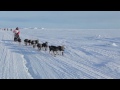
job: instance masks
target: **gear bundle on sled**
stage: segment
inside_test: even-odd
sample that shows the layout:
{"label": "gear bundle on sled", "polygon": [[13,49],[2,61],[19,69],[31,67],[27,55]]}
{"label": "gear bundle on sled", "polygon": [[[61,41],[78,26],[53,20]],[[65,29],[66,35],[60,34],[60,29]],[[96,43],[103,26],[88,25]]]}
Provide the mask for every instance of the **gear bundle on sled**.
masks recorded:
{"label": "gear bundle on sled", "polygon": [[18,41],[19,37],[20,36],[16,34],[14,37],[14,41]]}

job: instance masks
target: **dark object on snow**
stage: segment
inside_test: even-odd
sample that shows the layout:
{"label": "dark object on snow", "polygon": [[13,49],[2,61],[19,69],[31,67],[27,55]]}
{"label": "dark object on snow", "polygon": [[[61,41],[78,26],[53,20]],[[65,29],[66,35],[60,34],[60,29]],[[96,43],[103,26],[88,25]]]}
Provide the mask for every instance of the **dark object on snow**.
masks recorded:
{"label": "dark object on snow", "polygon": [[62,54],[62,56],[65,49],[65,47],[63,46],[59,46],[57,47],[58,49]]}
{"label": "dark object on snow", "polygon": [[19,36],[18,40],[19,44],[21,44],[21,40]]}
{"label": "dark object on snow", "polygon": [[48,43],[49,42],[46,42],[42,44],[42,48],[46,49],[44,50],[47,51]]}
{"label": "dark object on snow", "polygon": [[34,49],[35,48],[39,42],[39,40],[31,40],[31,46],[32,44]]}
{"label": "dark object on snow", "polygon": [[14,41],[18,41],[18,38],[20,38],[18,34],[15,34],[14,39]]}
{"label": "dark object on snow", "polygon": [[34,49],[35,47],[35,40],[32,40],[31,42],[31,46],[32,44]]}
{"label": "dark object on snow", "polygon": [[28,44],[31,45],[31,40],[28,40]]}
{"label": "dark object on snow", "polygon": [[34,40],[36,45],[37,44],[39,43],[39,40]]}
{"label": "dark object on snow", "polygon": [[[49,54],[52,50],[55,57],[56,54],[60,54],[58,52],[59,50],[62,54],[62,56],[65,49],[65,47],[63,46],[49,46]],[[56,52],[56,53],[55,54],[55,52]]]}
{"label": "dark object on snow", "polygon": [[37,44],[38,50],[41,50],[42,46],[43,45],[39,43]]}
{"label": "dark object on snow", "polygon": [[25,39],[24,42],[27,47],[27,45],[28,39]]}

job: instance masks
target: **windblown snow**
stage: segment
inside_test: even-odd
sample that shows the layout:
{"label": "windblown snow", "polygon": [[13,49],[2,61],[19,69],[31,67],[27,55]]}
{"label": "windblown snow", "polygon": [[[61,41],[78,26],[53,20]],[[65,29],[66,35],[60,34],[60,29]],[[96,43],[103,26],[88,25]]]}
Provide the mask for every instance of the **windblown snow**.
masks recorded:
{"label": "windblown snow", "polygon": [[[112,29],[85,29],[53,29],[30,29],[22,28],[24,29],[20,29],[21,35],[20,33],[20,37],[22,40],[21,44],[18,43],[13,41],[13,35],[12,31],[0,29],[0,78],[3,79],[119,79],[120,77],[120,30]],[[47,51],[42,50],[40,51],[36,48],[31,47],[33,46],[25,46],[23,41],[25,40],[23,39],[29,39],[33,40],[38,39],[40,43],[48,42],[48,45],[54,45],[56,46],[61,45],[65,45],[65,48],[64,55],[59,55],[53,56],[53,54],[49,53],[49,49],[47,49]]]}

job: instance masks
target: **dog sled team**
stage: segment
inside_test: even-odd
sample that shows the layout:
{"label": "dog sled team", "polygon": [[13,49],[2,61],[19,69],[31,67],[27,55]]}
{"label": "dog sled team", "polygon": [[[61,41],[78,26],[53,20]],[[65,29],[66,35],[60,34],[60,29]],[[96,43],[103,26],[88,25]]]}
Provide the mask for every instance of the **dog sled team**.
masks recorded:
{"label": "dog sled team", "polygon": [[49,53],[53,52],[54,56],[59,55],[64,55],[64,53],[63,53],[65,49],[65,47],[63,46],[55,46],[51,45],[53,46],[48,46],[48,42],[40,43],[39,40],[34,40],[26,39],[25,38],[24,43],[27,47],[27,45],[31,46],[30,45],[34,48],[38,47],[37,48],[38,50],[42,50],[47,51],[47,49],[49,49]]}
{"label": "dog sled team", "polygon": [[[44,51],[47,51],[47,49],[49,49],[49,53],[51,53],[52,54],[53,53],[54,56],[56,56],[56,55],[64,55],[63,51],[64,53],[65,47],[64,46],[54,46],[54,45],[48,46],[48,42],[42,43],[39,42],[39,40],[30,40],[30,39],[24,39],[24,43],[26,46],[29,45],[30,46],[31,45],[33,48],[36,48],[37,47],[38,50],[44,50]],[[20,32],[18,26],[15,30],[13,30],[13,33],[14,33],[14,40],[15,42],[19,42],[19,45],[21,43],[21,39],[20,39]],[[51,52],[53,52],[51,53]]]}

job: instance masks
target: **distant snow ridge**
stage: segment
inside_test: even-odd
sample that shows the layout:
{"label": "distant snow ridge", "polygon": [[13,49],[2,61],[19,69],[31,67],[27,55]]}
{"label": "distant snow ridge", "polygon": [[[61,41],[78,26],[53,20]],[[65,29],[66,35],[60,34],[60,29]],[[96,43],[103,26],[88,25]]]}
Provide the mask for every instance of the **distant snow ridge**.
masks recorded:
{"label": "distant snow ridge", "polygon": [[97,38],[108,38],[108,36],[104,35],[98,35]]}
{"label": "distant snow ridge", "polygon": [[43,28],[39,27],[25,27],[20,29],[46,29],[42,27]]}
{"label": "distant snow ridge", "polygon": [[117,43],[112,43],[112,46],[119,46],[115,44]]}
{"label": "distant snow ridge", "polygon": [[29,29],[27,28],[22,28],[25,29]]}
{"label": "distant snow ridge", "polygon": [[101,35],[97,35],[97,38],[102,38],[102,36]]}
{"label": "distant snow ridge", "polygon": [[36,27],[34,27],[34,29],[39,29]]}
{"label": "distant snow ridge", "polygon": [[98,38],[102,37],[100,36],[102,35],[98,35]]}
{"label": "distant snow ridge", "polygon": [[43,29],[45,28],[34,27],[34,29]]}

